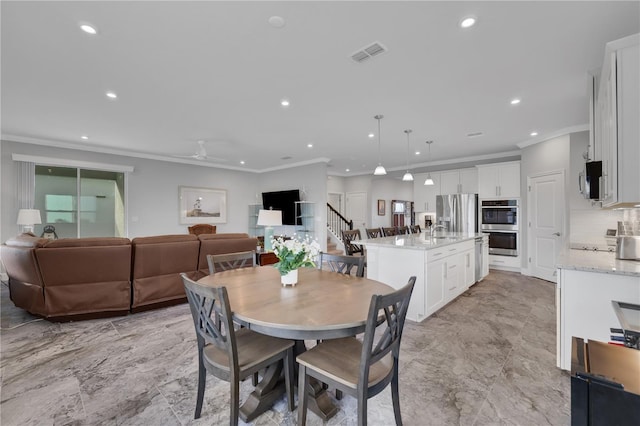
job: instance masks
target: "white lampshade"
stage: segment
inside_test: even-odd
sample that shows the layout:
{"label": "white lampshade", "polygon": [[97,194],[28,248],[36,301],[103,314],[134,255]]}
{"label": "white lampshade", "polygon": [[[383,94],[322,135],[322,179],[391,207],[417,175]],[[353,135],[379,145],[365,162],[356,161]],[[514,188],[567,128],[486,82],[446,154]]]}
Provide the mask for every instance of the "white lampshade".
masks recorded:
{"label": "white lampshade", "polygon": [[24,227],[23,232],[33,232],[35,224],[41,224],[40,210],[36,209],[20,209],[18,214],[17,223],[18,225],[22,225]]}
{"label": "white lampshade", "polygon": [[17,223],[19,225],[27,225],[42,224],[41,220],[40,211],[37,209],[20,209],[18,214]]}
{"label": "white lampshade", "polygon": [[404,181],[412,181],[414,180],[413,175],[409,172],[407,171],[404,175],[402,179]]}
{"label": "white lampshade", "polygon": [[257,226],[282,226],[282,211],[278,210],[259,210],[257,222]]}
{"label": "white lampshade", "polygon": [[380,166],[377,166],[374,172],[374,175],[386,175],[387,173],[385,169],[382,165],[378,165]]}

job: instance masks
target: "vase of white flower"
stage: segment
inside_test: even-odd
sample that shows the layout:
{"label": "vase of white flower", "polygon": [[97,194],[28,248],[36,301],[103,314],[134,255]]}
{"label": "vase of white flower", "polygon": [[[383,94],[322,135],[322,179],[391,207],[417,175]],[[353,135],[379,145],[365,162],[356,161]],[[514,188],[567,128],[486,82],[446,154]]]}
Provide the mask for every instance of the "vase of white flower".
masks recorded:
{"label": "vase of white flower", "polygon": [[281,283],[284,285],[295,285],[298,280],[298,268],[303,267],[315,267],[316,265],[314,261],[319,252],[320,247],[317,241],[311,241],[309,237],[304,238],[300,238],[294,234],[293,239],[285,240],[282,238],[272,239],[272,244],[273,250],[279,261],[273,266],[281,273]]}

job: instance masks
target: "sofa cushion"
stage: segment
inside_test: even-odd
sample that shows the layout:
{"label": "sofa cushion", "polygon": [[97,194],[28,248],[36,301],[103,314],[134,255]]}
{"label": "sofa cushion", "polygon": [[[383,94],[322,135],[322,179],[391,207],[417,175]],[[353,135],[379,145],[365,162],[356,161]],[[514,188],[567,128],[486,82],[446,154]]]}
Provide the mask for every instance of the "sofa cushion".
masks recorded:
{"label": "sofa cushion", "polygon": [[186,296],[180,274],[184,271],[190,278],[195,278],[197,273],[197,266],[200,243],[197,236],[188,234],[133,238],[132,242],[133,252],[133,262],[132,281],[133,293],[132,308],[164,302],[173,301],[179,302],[185,300]]}
{"label": "sofa cushion", "polygon": [[47,240],[43,247],[50,248],[79,247],[102,247],[109,246],[130,245],[131,241],[127,238],[111,237],[96,237],[92,238],[66,238],[54,240]]}

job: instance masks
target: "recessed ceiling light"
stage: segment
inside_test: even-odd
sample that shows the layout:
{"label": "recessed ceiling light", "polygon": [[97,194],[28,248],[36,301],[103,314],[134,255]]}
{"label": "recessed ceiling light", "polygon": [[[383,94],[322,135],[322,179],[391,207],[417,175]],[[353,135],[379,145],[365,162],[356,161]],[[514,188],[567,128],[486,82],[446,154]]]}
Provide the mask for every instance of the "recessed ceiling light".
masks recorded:
{"label": "recessed ceiling light", "polygon": [[84,24],[80,25],[81,30],[85,32],[86,33],[93,35],[97,34],[97,30],[92,26],[87,24]]}
{"label": "recessed ceiling light", "polygon": [[420,151],[416,151],[415,154],[416,155],[420,155],[421,154]]}
{"label": "recessed ceiling light", "polygon": [[106,92],[106,96],[111,99],[115,99],[117,98],[117,94],[115,92],[109,91],[110,92]]}
{"label": "recessed ceiling light", "polygon": [[313,146],[314,145],[310,143],[308,144],[307,145],[308,148],[312,148]]}
{"label": "recessed ceiling light", "polygon": [[476,18],[475,16],[466,16],[461,20],[459,24],[461,28],[467,28],[471,27],[475,24],[477,19]]}
{"label": "recessed ceiling light", "polygon": [[513,105],[519,104],[521,101],[520,99],[516,98],[513,99],[509,102]]}
{"label": "recessed ceiling light", "polygon": [[368,136],[368,138],[374,138],[375,136],[375,134],[373,133],[369,133]]}
{"label": "recessed ceiling light", "polygon": [[88,136],[84,135],[82,135],[81,138],[83,140],[87,140],[89,139]]}
{"label": "recessed ceiling light", "polygon": [[240,164],[243,165],[245,164],[245,161],[241,160],[243,161],[240,161]]}
{"label": "recessed ceiling light", "polygon": [[536,131],[532,132],[531,131],[530,136],[537,136],[538,134],[538,132],[534,132]]}
{"label": "recessed ceiling light", "polygon": [[284,107],[289,107],[290,105],[290,101],[287,99],[282,99],[280,102],[281,106]]}
{"label": "recessed ceiling light", "polygon": [[285,19],[279,16],[271,16],[268,20],[268,22],[272,27],[277,28],[283,28],[285,25]]}
{"label": "recessed ceiling light", "polygon": [[346,168],[348,169],[345,169],[345,172],[350,172],[350,169]]}

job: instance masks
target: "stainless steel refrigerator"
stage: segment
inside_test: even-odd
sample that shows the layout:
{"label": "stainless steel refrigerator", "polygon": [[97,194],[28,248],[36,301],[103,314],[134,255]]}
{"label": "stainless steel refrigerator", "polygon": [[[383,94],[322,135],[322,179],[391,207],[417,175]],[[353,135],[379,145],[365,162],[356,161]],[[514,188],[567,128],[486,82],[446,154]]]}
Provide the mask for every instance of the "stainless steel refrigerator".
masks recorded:
{"label": "stainless steel refrigerator", "polygon": [[452,194],[450,195],[438,195],[436,198],[436,224],[445,226],[444,230],[451,232],[459,232],[474,233],[478,232],[478,194]]}

